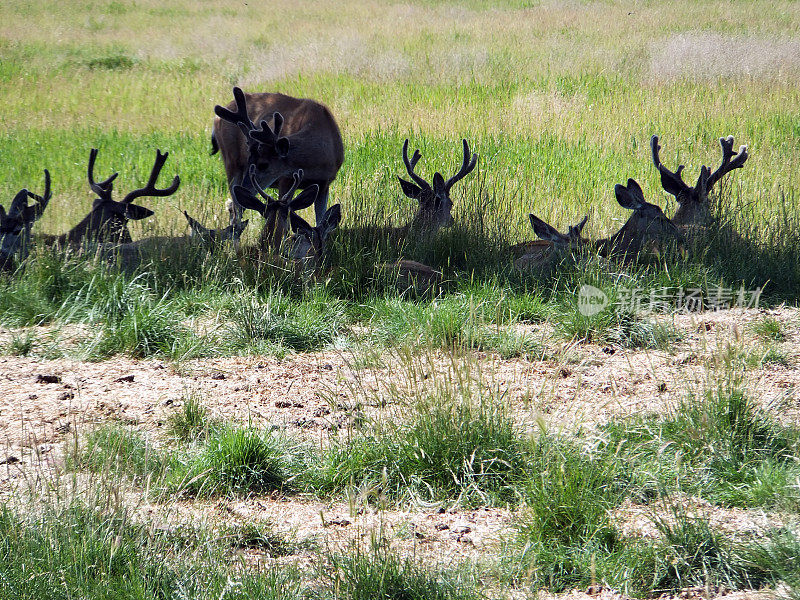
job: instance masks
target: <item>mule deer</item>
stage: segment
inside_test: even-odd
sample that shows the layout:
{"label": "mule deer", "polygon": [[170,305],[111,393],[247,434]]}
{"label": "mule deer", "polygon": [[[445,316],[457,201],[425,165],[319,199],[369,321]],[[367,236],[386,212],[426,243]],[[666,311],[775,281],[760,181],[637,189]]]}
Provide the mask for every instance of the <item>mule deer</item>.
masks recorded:
{"label": "mule deer", "polygon": [[642,189],[634,179],[628,179],[627,186],[619,184],[615,185],[614,192],[618,202],[622,207],[632,210],[633,213],[622,227],[613,235],[609,238],[597,240],[595,246],[601,256],[612,257],[620,257],[626,261],[633,259],[642,251],[652,249],[658,250],[663,242],[683,240],[679,230],[671,220],[665,215],[660,207],[645,201]]}
{"label": "mule deer", "polygon": [[702,165],[697,182],[694,187],[690,187],[683,180],[681,174],[685,166],[680,164],[675,172],[670,171],[660,162],[659,153],[661,148],[659,144],[659,136],[655,135],[651,139],[651,147],[653,164],[659,171],[663,189],[675,197],[679,206],[671,220],[674,224],[684,229],[707,225],[711,219],[708,197],[714,185],[728,173],[736,169],[743,167],[748,157],[746,145],[741,145],[737,153],[733,153],[734,137],[730,136],[719,140],[722,150],[722,161],[720,165],[713,173],[709,167]]}
{"label": "mule deer", "polygon": [[[2,205],[0,205],[0,270],[11,270],[14,265],[14,257],[18,252],[20,261],[25,259],[30,245],[30,234],[33,223],[41,217],[51,197],[51,183],[49,171],[45,168],[45,188],[42,197],[25,189],[18,192],[13,199],[7,213]],[[29,207],[28,198],[33,200],[37,203]]]}
{"label": "mule deer", "polygon": [[452,210],[453,204],[449,194],[452,186],[474,170],[477,164],[478,154],[472,154],[471,160],[469,146],[466,139],[462,140],[463,146],[463,157],[462,164],[458,172],[446,181],[439,171],[435,172],[431,184],[413,171],[421,156],[420,150],[416,149],[410,160],[408,156],[409,139],[405,139],[402,150],[403,160],[407,171],[413,183],[402,178],[398,177],[403,193],[408,197],[419,202],[418,210],[412,220],[404,226],[397,228],[394,233],[399,237],[404,237],[410,233],[418,233],[433,234],[441,228],[449,226],[453,224]]}
{"label": "mule deer", "polygon": [[586,215],[577,225],[570,226],[566,234],[562,234],[554,228],[531,213],[529,217],[534,233],[540,238],[538,241],[526,242],[512,246],[511,250],[516,257],[514,264],[515,268],[522,270],[539,269],[552,265],[562,254],[577,250],[585,244],[586,240],[581,237],[581,233],[589,219]]}
{"label": "mule deer", "polygon": [[290,226],[289,219],[290,213],[309,207],[314,203],[319,192],[319,186],[315,184],[306,188],[297,196],[293,198],[294,194],[303,178],[303,169],[299,170],[293,174],[293,184],[277,201],[263,191],[257,182],[255,166],[251,166],[249,174],[252,186],[256,191],[266,202],[262,202],[248,189],[239,185],[234,186],[233,191],[234,200],[241,208],[254,210],[264,217],[265,222],[259,237],[258,248],[278,252]]}
{"label": "mule deer", "polygon": [[131,203],[137,198],[146,196],[153,197],[163,197],[175,194],[180,184],[180,179],[177,174],[168,188],[162,189],[154,187],[169,153],[156,152],[156,159],[147,183],[144,187],[131,191],[120,201],[112,200],[113,182],[119,174],[115,173],[103,181],[95,182],[93,172],[98,150],[93,148],[90,153],[87,175],[91,190],[98,196],[94,201],[91,211],[79,223],[66,233],[59,235],[40,234],[37,239],[49,244],[78,246],[85,242],[100,243],[106,242],[115,243],[131,243],[132,239],[127,227],[128,221],[144,219],[152,215],[154,211]]}
{"label": "mule deer", "polygon": [[248,224],[248,220],[242,221],[237,218],[232,201],[228,200],[230,223],[227,227],[219,229],[207,228],[194,219],[185,210],[183,213],[190,227],[190,236],[156,236],[121,244],[101,243],[98,247],[98,254],[119,266],[120,270],[129,273],[148,261],[160,262],[172,260],[179,256],[200,250],[213,252],[220,246],[229,241],[236,247],[240,236]]}
{"label": "mule deer", "polygon": [[301,217],[293,212],[289,212],[291,228],[294,233],[290,239],[289,243],[288,258],[297,265],[301,265],[308,270],[312,270],[316,268],[324,253],[330,233],[338,227],[341,219],[341,205],[337,204],[328,209],[319,223],[314,228]]}
{"label": "mule deer", "polygon": [[[292,175],[302,168],[304,176],[298,187],[305,189],[315,185],[320,187],[315,203],[315,215],[319,225],[326,212],[330,185],[336,176],[344,158],[344,147],[337,123],[327,107],[313,100],[296,98],[278,93],[246,93],[237,87],[233,87],[234,100],[227,107],[215,106],[216,117],[213,124],[212,139],[212,155],[219,150],[222,156],[231,193],[235,185],[241,185],[255,195],[257,188],[277,188],[280,198],[294,185]],[[249,174],[251,166],[256,168],[257,185],[253,184]]]}

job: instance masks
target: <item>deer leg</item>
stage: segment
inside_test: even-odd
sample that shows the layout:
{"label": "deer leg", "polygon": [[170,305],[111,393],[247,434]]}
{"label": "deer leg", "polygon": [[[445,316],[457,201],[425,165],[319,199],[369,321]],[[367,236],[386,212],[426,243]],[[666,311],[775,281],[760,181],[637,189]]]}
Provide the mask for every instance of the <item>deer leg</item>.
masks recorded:
{"label": "deer leg", "polygon": [[322,221],[325,215],[327,208],[329,192],[329,184],[326,183],[320,186],[319,192],[315,201],[315,211],[316,225],[319,225]]}

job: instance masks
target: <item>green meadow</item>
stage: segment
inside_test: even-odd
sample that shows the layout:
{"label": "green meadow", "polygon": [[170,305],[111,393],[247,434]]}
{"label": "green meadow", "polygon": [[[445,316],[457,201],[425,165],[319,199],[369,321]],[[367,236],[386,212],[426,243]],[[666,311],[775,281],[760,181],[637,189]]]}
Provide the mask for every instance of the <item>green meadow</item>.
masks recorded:
{"label": "green meadow", "polygon": [[[132,274],[85,255],[37,246],[17,271],[0,275],[0,353],[3,361],[95,363],[154,359],[188,375],[204,361],[323,361],[346,354],[353,373],[386,373],[386,397],[353,384],[352,406],[323,389],[332,425],[311,442],[303,429],[219,417],[206,390],[186,391],[156,434],[130,421],[98,418],[62,435],[63,446],[24,491],[0,479],[0,596],[4,598],[520,598],[546,592],[603,589],[640,598],[684,591],[690,597],[776,587],[800,599],[797,476],[800,427],[753,388],[768,369],[785,369],[785,403],[793,406],[800,288],[800,5],[789,0],[611,0],[315,1],[2,0],[0,11],[0,203],[7,205],[21,187],[42,193],[44,168],[52,174],[53,199],[32,232],[65,233],[91,209],[86,171],[90,148],[99,148],[95,179],[117,172],[116,199],[147,181],[157,148],[170,153],[159,184],[179,173],[182,185],[173,197],[139,199],[155,216],[129,225],[134,239],[188,233],[182,210],[212,228],[227,225],[227,185],[220,155],[210,155],[213,106],[232,101],[232,86],[312,98],[329,106],[344,136],[345,161],[331,188],[329,204],[341,203],[343,219],[315,276],[300,276],[280,261],[250,259],[247,253],[191,251],[146,261]],[[702,165],[720,165],[719,137],[732,135],[751,155],[744,167],[725,177],[712,194],[714,226],[689,244],[622,265],[582,250],[539,272],[515,271],[510,245],[534,239],[529,212],[563,231],[588,214],[584,236],[594,240],[612,235],[631,214],[614,200],[614,185],[634,178],[669,217],[677,210],[650,159],[650,137],[660,135],[662,162],[693,186]],[[271,524],[201,525],[177,517],[173,528],[146,522],[141,506],[180,507],[264,502],[343,503],[355,514],[385,511],[387,523],[403,511],[509,511],[499,543],[482,555],[432,564],[401,545],[416,535],[411,529],[369,531],[345,548],[285,532]],[[619,352],[655,360],[686,340],[708,379],[688,391],[669,381],[674,404],[561,432],[544,426],[550,384],[512,393],[487,384],[476,372],[515,364],[552,371],[565,380]],[[643,294],[717,288],[757,290],[763,307],[786,312],[737,328],[729,345],[716,348],[668,311],[646,316],[616,303],[634,288]],[[461,164],[461,138],[480,156],[477,169],[452,188],[454,226],[394,247],[378,228],[408,223],[417,205],[403,195],[397,177],[407,177],[400,152],[405,139],[422,153],[417,172],[453,176]],[[780,523],[752,540],[716,528],[715,511],[764,511]],[[405,257],[441,270],[442,281],[428,290],[403,285],[386,264]],[[585,283],[604,291],[612,306],[593,316],[578,311],[576,292]],[[630,536],[618,516],[633,505],[649,515],[653,535]],[[252,212],[241,246],[254,245],[263,220]]]}

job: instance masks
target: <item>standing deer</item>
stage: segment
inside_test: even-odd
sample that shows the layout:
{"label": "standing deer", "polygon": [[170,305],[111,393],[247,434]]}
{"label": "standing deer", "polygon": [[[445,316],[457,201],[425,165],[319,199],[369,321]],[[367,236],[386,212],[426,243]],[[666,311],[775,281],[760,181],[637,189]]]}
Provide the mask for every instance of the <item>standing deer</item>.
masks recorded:
{"label": "standing deer", "polygon": [[679,230],[671,220],[665,215],[660,207],[645,201],[642,189],[636,181],[629,178],[626,186],[617,183],[614,188],[616,199],[622,207],[632,210],[633,213],[626,222],[615,234],[608,238],[595,241],[595,246],[601,256],[622,258],[626,262],[636,258],[641,251],[651,249],[658,249],[662,243],[672,241],[682,241],[682,236]]}
{"label": "standing deer", "polygon": [[[17,193],[12,201],[7,214],[2,204],[0,207],[0,270],[12,270],[14,265],[14,255],[20,254],[19,260],[24,260],[27,255],[30,245],[30,234],[33,223],[41,217],[51,197],[51,183],[49,171],[45,168],[45,188],[42,197],[25,189]],[[28,198],[35,200],[36,204],[28,206]]]}
{"label": "standing deer", "polygon": [[95,182],[93,172],[98,149],[91,149],[87,172],[90,188],[98,197],[94,200],[92,208],[85,218],[65,234],[57,235],[40,234],[37,238],[45,243],[52,244],[78,246],[87,241],[92,242],[131,243],[132,239],[127,227],[128,220],[140,220],[152,215],[154,211],[131,203],[137,198],[146,196],[155,197],[170,196],[176,192],[180,184],[180,179],[177,174],[168,188],[158,190],[155,186],[161,170],[169,155],[169,152],[163,154],[157,149],[156,159],[147,183],[144,187],[131,191],[120,201],[112,200],[113,182],[119,173],[113,174],[103,181]]}
{"label": "standing deer", "polygon": [[662,186],[666,191],[675,197],[679,206],[671,221],[683,229],[707,225],[711,219],[708,197],[714,185],[728,173],[735,169],[742,168],[748,157],[746,145],[742,145],[737,153],[733,152],[734,138],[730,136],[719,140],[722,148],[722,161],[719,167],[713,172],[706,165],[701,166],[700,174],[694,187],[690,187],[683,180],[681,175],[684,165],[679,165],[678,169],[673,172],[667,169],[660,161],[659,154],[661,148],[659,144],[659,136],[655,135],[651,138],[652,161],[660,173]]}
{"label": "standing deer", "polygon": [[513,254],[517,257],[514,262],[514,267],[521,270],[540,269],[552,265],[565,253],[577,250],[587,243],[580,235],[588,220],[588,216],[584,217],[577,225],[570,226],[567,233],[563,234],[531,213],[529,217],[533,230],[541,240],[517,244],[511,248]]}
{"label": "standing deer", "polygon": [[292,212],[309,207],[315,202],[319,192],[319,186],[315,184],[308,187],[297,196],[293,198],[294,194],[303,178],[304,173],[302,168],[293,174],[293,185],[277,201],[262,190],[256,179],[255,166],[251,166],[249,174],[251,185],[266,202],[259,200],[249,189],[239,185],[233,186],[233,196],[236,202],[241,208],[254,210],[264,217],[265,222],[259,237],[258,248],[262,250],[268,250],[279,252],[284,238],[290,229],[289,217]]}
{"label": "standing deer", "polygon": [[[279,197],[283,197],[294,184],[292,175],[302,168],[304,176],[298,187],[303,190],[317,184],[320,190],[315,202],[315,213],[318,225],[326,213],[330,185],[344,161],[344,148],[338,125],[327,107],[313,100],[296,98],[278,93],[246,93],[237,87],[233,87],[234,100],[227,107],[215,106],[216,117],[213,124],[212,139],[212,154],[221,151],[231,194],[235,185],[245,187],[254,195],[258,188],[277,188]],[[257,186],[248,175],[251,167],[255,167]]]}

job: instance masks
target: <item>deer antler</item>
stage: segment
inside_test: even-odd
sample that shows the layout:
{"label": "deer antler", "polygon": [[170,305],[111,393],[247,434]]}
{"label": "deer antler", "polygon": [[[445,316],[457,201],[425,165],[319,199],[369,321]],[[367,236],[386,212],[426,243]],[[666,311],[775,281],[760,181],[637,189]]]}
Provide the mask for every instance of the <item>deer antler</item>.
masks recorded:
{"label": "deer antler", "polygon": [[289,190],[282,196],[281,195],[280,201],[287,204],[291,201],[294,194],[303,178],[304,172],[302,169],[299,169],[293,173],[293,183]]}
{"label": "deer antler", "polygon": [[244,93],[241,88],[234,86],[233,93],[236,104],[236,113],[217,104],[214,108],[215,114],[220,118],[234,124],[238,125],[247,138],[250,131],[255,130],[255,125],[249,117],[247,111],[246,101]]}
{"label": "deer antler", "polygon": [[37,205],[33,209],[37,219],[41,216],[48,203],[51,198],[51,180],[49,172],[46,168],[44,171],[45,177],[45,187],[42,197],[27,190],[27,196],[37,202]]}
{"label": "deer antler", "polygon": [[169,151],[162,154],[158,148],[156,159],[146,186],[142,188],[129,192],[122,200],[123,203],[131,203],[134,199],[144,196],[162,197],[174,194],[177,190],[180,184],[180,178],[177,174],[168,188],[162,189],[155,188],[155,185],[161,170],[169,155]]}
{"label": "deer antler", "polygon": [[734,139],[732,135],[725,138],[720,138],[720,144],[722,148],[723,155],[721,164],[714,172],[708,175],[705,183],[707,191],[710,191],[713,186],[725,175],[729,172],[738,168],[742,168],[748,157],[746,145],[741,145],[737,154],[733,152]]}
{"label": "deer antler", "polygon": [[682,179],[681,173],[685,167],[681,164],[675,172],[669,171],[660,161],[659,154],[660,148],[658,135],[653,135],[651,140],[652,159],[655,167],[660,171],[662,187],[668,192],[676,197],[681,194],[689,192],[691,189]]}
{"label": "deer antler", "polygon": [[87,172],[88,179],[91,190],[103,200],[110,200],[113,189],[113,181],[118,176],[117,172],[113,173],[110,177],[100,182],[95,182],[93,176],[93,169],[98,152],[98,148],[92,148],[90,152],[90,157]]}
{"label": "deer antler", "polygon": [[409,140],[405,139],[403,147],[403,159],[409,176],[423,189],[431,189],[430,184],[414,172],[414,168],[421,157],[421,154],[417,148],[414,153],[411,159],[408,158],[408,150]]}
{"label": "deer antler", "polygon": [[253,164],[251,164],[249,170],[249,177],[253,188],[268,204],[276,202],[274,198],[267,194],[264,189],[262,189],[257,180],[256,171],[256,166]]}
{"label": "deer antler", "polygon": [[476,166],[478,158],[477,153],[473,154],[471,160],[469,160],[470,149],[467,140],[463,138],[463,160],[462,165],[458,173],[445,182],[445,191],[449,192],[450,188],[457,182],[471,172]]}
{"label": "deer antler", "polygon": [[248,136],[253,140],[264,144],[274,143],[280,137],[280,133],[284,120],[283,116],[279,112],[275,112],[273,116],[274,127],[270,127],[266,120],[262,120],[260,123],[260,128],[253,127],[248,133]]}

